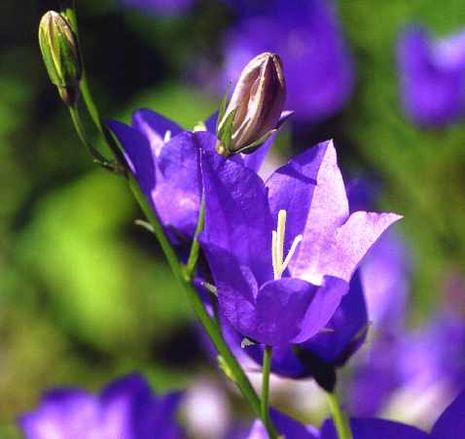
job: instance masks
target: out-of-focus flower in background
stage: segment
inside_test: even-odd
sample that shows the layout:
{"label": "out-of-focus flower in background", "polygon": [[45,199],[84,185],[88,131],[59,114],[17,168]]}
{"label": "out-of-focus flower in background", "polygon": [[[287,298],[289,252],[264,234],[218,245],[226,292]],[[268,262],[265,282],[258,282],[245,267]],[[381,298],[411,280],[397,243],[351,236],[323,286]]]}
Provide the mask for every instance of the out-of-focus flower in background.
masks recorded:
{"label": "out-of-focus flower in background", "polygon": [[176,414],[181,398],[181,393],[177,392],[161,396],[154,396],[146,380],[138,374],[133,374],[117,380],[105,387],[99,396],[79,389],[67,388],[52,390],[45,393],[38,408],[34,411],[20,417],[19,424],[27,439],[132,439],[178,439],[182,438],[182,432],[176,422]]}
{"label": "out-of-focus flower in background", "polygon": [[167,16],[171,16],[180,15],[185,13],[194,5],[196,0],[121,0],[123,5],[126,7],[138,9],[143,12],[147,12]]}
{"label": "out-of-focus flower in background", "polygon": [[465,30],[446,38],[434,39],[425,28],[418,26],[410,26],[402,32],[399,38],[397,50],[397,58],[400,80],[400,96],[405,113],[416,123],[422,126],[440,126],[456,121],[465,114]]}
{"label": "out-of-focus flower in background", "polygon": [[278,54],[282,58],[288,88],[287,107],[296,112],[295,118],[316,123],[339,112],[347,101],[353,89],[354,79],[352,61],[341,31],[333,2],[324,0],[294,0],[292,8],[287,0],[270,0],[259,14],[248,14],[226,33],[224,44],[225,67],[223,73],[225,83],[236,77],[251,57],[265,51],[270,51]]}

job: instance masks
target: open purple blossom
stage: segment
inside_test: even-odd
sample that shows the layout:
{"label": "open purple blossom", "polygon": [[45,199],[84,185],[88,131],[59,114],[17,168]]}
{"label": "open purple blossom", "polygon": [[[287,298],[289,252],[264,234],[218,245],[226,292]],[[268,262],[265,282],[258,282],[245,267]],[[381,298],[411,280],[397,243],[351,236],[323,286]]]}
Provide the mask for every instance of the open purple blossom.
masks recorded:
{"label": "open purple blossom", "polygon": [[238,332],[260,343],[277,346],[306,341],[322,330],[331,318],[347,291],[353,273],[365,254],[387,227],[399,219],[399,215],[356,212],[350,215],[344,183],[337,164],[336,153],[332,142],[325,142],[301,154],[279,169],[264,183],[256,174],[242,164],[232,161],[226,161],[213,154],[206,153],[202,161],[205,196],[205,227],[202,237],[203,246],[217,288],[220,311]]}
{"label": "open purple blossom", "polygon": [[[107,123],[122,146],[127,164],[150,203],[151,208],[157,213],[172,242],[176,244],[190,241],[194,234],[198,219],[202,192],[199,163],[200,151],[214,151],[216,142],[215,131],[216,113],[205,122],[204,131],[186,131],[177,124],[161,115],[146,109],[140,109],[133,114],[131,127],[115,120]],[[248,156],[236,155],[235,160],[244,161],[245,165],[257,172],[273,140],[269,139],[264,146]],[[290,113],[283,113],[283,121]]]}
{"label": "open purple blossom", "polygon": [[231,29],[226,36],[224,46],[225,62],[224,77],[225,83],[238,76],[241,70],[251,58],[262,52],[270,51],[279,54],[283,61],[287,85],[287,106],[295,110],[297,119],[317,122],[333,115],[341,109],[347,101],[353,89],[353,71],[351,59],[341,33],[333,3],[325,0],[295,0],[290,3],[285,0],[268,0],[262,14],[253,14],[240,21],[237,26]]}
{"label": "open purple blossom", "polygon": [[191,8],[194,4],[196,0],[121,0],[124,6],[141,10],[142,12],[146,12],[168,16],[172,16],[182,14]]}
{"label": "open purple blossom", "polygon": [[39,406],[36,410],[23,415],[19,418],[19,424],[27,439],[180,439],[183,435],[176,421],[176,413],[181,397],[180,393],[172,393],[161,396],[155,396],[144,378],[136,373],[117,380],[109,384],[98,396],[79,389],[71,388],[65,388],[48,391],[43,397]]}
{"label": "open purple blossom", "polygon": [[399,39],[397,50],[398,66],[400,78],[400,89],[402,104],[407,115],[417,124],[427,126],[439,126],[452,122],[465,115],[465,31],[447,38],[434,40],[423,27],[411,26],[402,33]]}

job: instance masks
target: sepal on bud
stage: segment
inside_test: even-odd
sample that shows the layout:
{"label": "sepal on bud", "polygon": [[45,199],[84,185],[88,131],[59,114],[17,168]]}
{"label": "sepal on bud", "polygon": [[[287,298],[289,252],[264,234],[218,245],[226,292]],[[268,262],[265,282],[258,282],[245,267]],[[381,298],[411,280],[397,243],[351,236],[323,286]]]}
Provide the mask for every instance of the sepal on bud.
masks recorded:
{"label": "sepal on bud", "polygon": [[39,43],[43,58],[50,80],[58,89],[60,96],[66,104],[71,106],[75,104],[79,93],[79,83],[82,77],[82,65],[77,38],[71,26],[65,16],[55,11],[48,11],[42,18],[39,25],[39,34],[38,32]]}
{"label": "sepal on bud", "polygon": [[227,92],[220,105],[217,129],[218,141],[216,147],[217,152],[226,157],[235,153],[250,153],[263,144],[277,129],[286,98],[286,88],[281,60],[278,55],[267,52],[259,55],[250,61],[242,72],[230,100],[227,105]]}

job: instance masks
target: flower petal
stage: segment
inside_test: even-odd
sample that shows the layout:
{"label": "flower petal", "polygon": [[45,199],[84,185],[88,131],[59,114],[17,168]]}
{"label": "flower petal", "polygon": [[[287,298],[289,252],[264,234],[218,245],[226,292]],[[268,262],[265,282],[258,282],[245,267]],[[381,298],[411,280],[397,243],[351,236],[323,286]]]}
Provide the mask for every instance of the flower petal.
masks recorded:
{"label": "flower petal", "polygon": [[365,339],[368,327],[368,318],[363,291],[360,280],[360,276],[356,274],[351,281],[349,292],[343,297],[341,302],[328,324],[325,331],[319,333],[306,342],[299,346],[303,349],[308,349],[322,360],[327,363],[337,366],[342,366],[352,353],[354,353],[362,344]]}
{"label": "flower petal", "polygon": [[260,285],[272,278],[271,238],[272,234],[271,219],[265,186],[260,178],[251,170],[239,163],[224,159],[217,154],[205,153],[202,162],[202,171],[204,180],[205,202],[205,227],[201,239],[205,247],[211,244],[220,247],[234,255],[239,264],[250,268]]}
{"label": "flower petal", "polygon": [[307,308],[304,318],[302,319],[300,331],[292,340],[293,343],[302,343],[314,336],[326,326],[341,302],[342,297],[346,294],[349,288],[349,284],[343,280],[329,276],[325,276],[323,280],[323,285],[317,287],[313,299]]}
{"label": "flower petal", "polygon": [[[400,215],[389,213],[381,213],[363,212],[359,211],[352,214],[349,218],[346,223],[339,228],[333,239],[325,249],[321,253],[318,265],[318,271],[325,274],[341,278],[349,282],[353,273],[362,259],[384,231],[392,224],[402,218]],[[306,278],[306,273],[301,277]]]}
{"label": "flower petal", "polygon": [[288,249],[297,235],[303,233],[310,207],[311,202],[316,185],[316,178],[321,161],[324,156],[324,148],[318,146],[308,150],[292,159],[285,165],[281,167],[273,173],[267,181],[266,185],[269,191],[269,200],[272,217],[276,224],[278,212],[283,209],[287,212],[285,245],[285,249]]}
{"label": "flower petal", "polygon": [[[317,431],[313,427],[304,425],[292,418],[271,408],[270,413],[273,423],[281,436],[279,437],[285,437],[291,439],[317,439],[319,436]],[[252,428],[246,437],[246,439],[268,439],[268,435],[260,420],[256,420],[253,425]]]}
{"label": "flower petal", "polygon": [[459,395],[445,410],[436,422],[433,427],[431,435],[434,439],[453,439],[461,437],[465,437],[465,391],[462,391]]}
{"label": "flower petal", "polygon": [[[354,439],[394,439],[426,439],[430,436],[422,431],[414,427],[408,425],[381,419],[368,419],[351,419],[350,424],[351,429]],[[333,420],[327,420],[323,425],[321,431],[321,439],[337,439],[338,436],[333,424]]]}
{"label": "flower petal", "polygon": [[143,134],[147,138],[156,154],[159,154],[164,144],[172,138],[183,131],[183,130],[178,124],[162,115],[147,109],[140,109],[133,113],[132,120],[132,126]]}
{"label": "flower petal", "polygon": [[153,194],[153,198],[157,211],[164,226],[172,229],[188,238],[192,238],[197,224],[201,200],[200,151],[211,148],[215,141],[214,137],[206,132],[183,132],[167,142],[161,151],[158,160],[158,180]]}
{"label": "flower petal", "polygon": [[155,153],[147,139],[137,130],[117,121],[108,121],[106,124],[115,135],[122,146],[125,159],[131,171],[134,175],[139,183],[142,190],[151,201],[151,192],[155,185],[156,180],[155,173],[155,166],[156,158]]}
{"label": "flower petal", "polygon": [[303,239],[296,256],[289,267],[293,277],[301,277],[313,283],[321,283],[322,276],[329,273],[318,271],[319,259],[324,252],[329,242],[334,235],[338,227],[345,222],[349,215],[349,209],[344,182],[337,164],[336,152],[332,140],[318,144],[314,161],[309,163],[309,175],[316,175],[317,186],[314,190],[310,209],[306,221],[303,234]]}

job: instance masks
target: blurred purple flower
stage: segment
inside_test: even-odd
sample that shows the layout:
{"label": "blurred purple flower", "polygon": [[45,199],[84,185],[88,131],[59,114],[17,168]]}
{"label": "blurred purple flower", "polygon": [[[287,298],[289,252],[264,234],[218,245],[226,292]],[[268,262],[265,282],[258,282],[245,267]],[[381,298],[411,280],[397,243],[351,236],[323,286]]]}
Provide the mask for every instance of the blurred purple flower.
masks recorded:
{"label": "blurred purple flower", "polygon": [[[369,418],[365,419],[350,419],[350,426],[352,433],[354,439],[426,439],[431,438],[428,434],[412,426],[382,419]],[[332,420],[327,420],[323,425],[321,431],[320,439],[338,439],[338,436]],[[448,439],[444,437],[443,439]]]}
{"label": "blurred purple flower", "polygon": [[341,33],[333,2],[328,0],[295,0],[291,2],[284,0],[269,0],[264,14],[247,16],[236,27],[230,30],[226,36],[224,47],[225,60],[224,83],[237,78],[249,59],[262,52],[269,51],[276,53],[282,58],[288,90],[287,99],[287,107],[295,111],[297,119],[317,122],[333,115],[343,107],[352,92],[354,79],[351,59]]}
{"label": "blurred purple flower", "polygon": [[39,408],[20,417],[19,424],[27,439],[179,439],[183,436],[175,420],[177,410],[181,397],[181,393],[171,393],[164,396],[155,396],[144,378],[136,373],[117,380],[110,384],[97,396],[79,389],[58,389],[47,392],[43,397]]}
{"label": "blurred purple flower", "polygon": [[465,31],[444,39],[433,40],[429,34],[423,27],[411,26],[402,33],[399,39],[397,50],[398,67],[400,78],[400,89],[402,104],[406,113],[415,123],[425,126],[439,126],[452,122],[465,115]]}
{"label": "blurred purple flower", "polygon": [[[122,145],[127,163],[150,203],[152,208],[158,215],[172,242],[178,244],[190,241],[194,234],[198,219],[201,197],[201,182],[199,162],[200,151],[214,151],[216,142],[215,129],[216,113],[205,122],[206,131],[187,132],[177,124],[161,115],[146,109],[140,109],[133,114],[131,127],[116,121],[106,123]],[[273,141],[269,139],[264,145],[255,152],[246,156],[236,155],[233,160],[241,161],[252,170],[257,171]]]}
{"label": "blurred purple flower", "polygon": [[306,341],[323,329],[334,313],[347,290],[352,275],[364,255],[387,227],[399,219],[399,215],[356,212],[350,216],[345,188],[337,163],[333,142],[325,142],[301,154],[279,169],[264,183],[254,172],[237,162],[224,160],[213,154],[205,153],[202,163],[205,193],[205,227],[201,239],[218,292],[220,311],[241,334],[261,343],[277,346]]}
{"label": "blurred purple flower", "polygon": [[[311,426],[305,426],[292,418],[273,409],[269,411],[274,424],[279,433],[284,437],[291,439],[315,439],[319,438],[318,430]],[[268,435],[263,425],[260,420],[256,420],[253,424],[249,432],[244,436],[241,437],[244,439],[268,439]]]}
{"label": "blurred purple flower", "polygon": [[159,14],[167,16],[171,16],[178,15],[182,14],[192,7],[196,0],[121,0],[124,6],[133,8],[141,10],[143,12],[150,12],[155,14]]}
{"label": "blurred purple flower", "polygon": [[[416,428],[408,425],[386,420],[373,418],[357,419],[351,419],[350,422],[351,429],[354,439],[390,439],[394,438],[399,439],[457,439],[465,437],[465,392],[463,389],[455,399],[442,413],[433,426],[430,434]],[[328,419],[321,428],[320,439],[337,439],[337,434],[332,421]]]}

